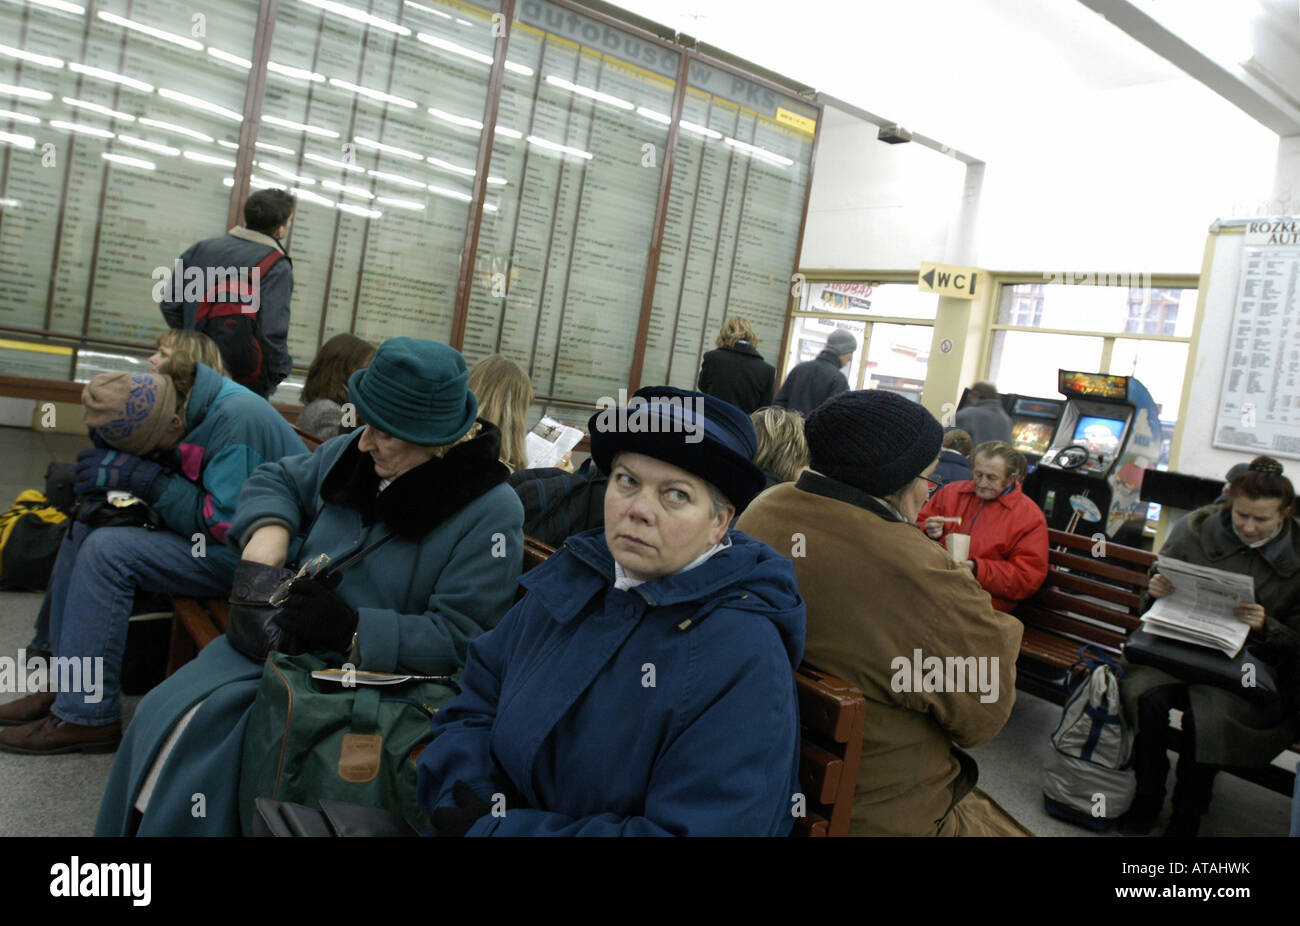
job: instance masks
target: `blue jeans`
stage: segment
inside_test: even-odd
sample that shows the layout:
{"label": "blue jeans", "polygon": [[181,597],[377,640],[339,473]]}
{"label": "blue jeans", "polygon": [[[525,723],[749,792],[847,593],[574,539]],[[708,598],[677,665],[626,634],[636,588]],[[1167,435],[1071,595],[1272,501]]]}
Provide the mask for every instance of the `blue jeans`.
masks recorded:
{"label": "blue jeans", "polygon": [[[164,594],[223,598],[228,595],[237,557],[233,549],[212,544],[205,557],[194,557],[190,540],[170,531],[130,527],[103,527],[92,530],[80,522],[74,523],[56,559],[46,598],[49,609],[49,637],[55,658],[92,659],[90,666],[83,665],[81,691],[59,691],[52,712],[63,720],[90,726],[109,725],[120,718],[120,676],[130,614],[137,590],[145,590]],[[93,661],[102,656],[102,673]],[[92,673],[87,683],[84,672]]]}

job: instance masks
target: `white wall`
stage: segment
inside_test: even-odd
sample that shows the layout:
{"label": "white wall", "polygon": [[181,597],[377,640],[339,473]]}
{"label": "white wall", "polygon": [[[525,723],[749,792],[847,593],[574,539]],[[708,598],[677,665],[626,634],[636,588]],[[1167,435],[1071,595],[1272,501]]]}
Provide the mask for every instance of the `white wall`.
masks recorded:
{"label": "white wall", "polygon": [[831,107],[825,107],[800,262],[801,268],[890,269],[914,269],[923,260],[943,260],[949,224],[957,214],[965,168],[961,162],[914,143],[891,145],[877,140],[878,127]]}

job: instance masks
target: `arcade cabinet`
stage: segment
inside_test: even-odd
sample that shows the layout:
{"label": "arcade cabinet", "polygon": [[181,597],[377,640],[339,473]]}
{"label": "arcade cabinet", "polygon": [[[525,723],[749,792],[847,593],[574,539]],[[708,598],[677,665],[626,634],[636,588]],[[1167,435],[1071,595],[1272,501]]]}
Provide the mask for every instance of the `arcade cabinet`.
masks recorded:
{"label": "arcade cabinet", "polygon": [[1057,429],[1037,468],[1026,479],[1023,490],[1041,506],[1051,528],[1086,534],[1102,532],[1117,542],[1140,547],[1149,503],[1139,497],[1145,471],[1158,462],[1162,436],[1157,408],[1147,389],[1136,378],[1059,370],[1058,389],[1066,398]]}
{"label": "arcade cabinet", "polygon": [[[1066,404],[1064,400],[1024,396],[1016,394],[999,393],[999,401],[1012,420],[1012,445],[1024,454],[1031,470],[1035,467],[1054,439],[1062,411]],[[963,393],[957,409],[960,410],[978,401],[968,387]]]}

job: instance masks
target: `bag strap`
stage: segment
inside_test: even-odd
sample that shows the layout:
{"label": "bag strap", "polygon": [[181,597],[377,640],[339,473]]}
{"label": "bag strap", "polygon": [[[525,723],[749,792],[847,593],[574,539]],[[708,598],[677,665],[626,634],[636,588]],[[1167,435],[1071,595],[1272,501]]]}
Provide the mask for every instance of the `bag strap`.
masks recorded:
{"label": "bag strap", "polygon": [[379,687],[368,685],[358,685],[354,697],[351,721],[351,731],[358,733],[370,733],[379,731],[378,717],[381,699]]}
{"label": "bag strap", "polygon": [[323,578],[337,574],[352,566],[394,538],[397,534],[390,532],[371,545],[354,553],[325,570],[319,578]]}

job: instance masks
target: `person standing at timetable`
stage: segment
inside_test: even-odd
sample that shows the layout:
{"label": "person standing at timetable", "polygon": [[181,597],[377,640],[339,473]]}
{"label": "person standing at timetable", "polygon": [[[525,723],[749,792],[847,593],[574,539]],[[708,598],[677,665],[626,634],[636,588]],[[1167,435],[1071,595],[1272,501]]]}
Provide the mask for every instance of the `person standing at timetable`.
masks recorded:
{"label": "person standing at timetable", "polygon": [[849,384],[842,370],[850,363],[857,348],[856,338],[848,331],[838,329],[829,335],[825,348],[814,359],[800,363],[791,369],[772,404],[797,411],[806,417],[816,408],[830,398],[849,390]]}
{"label": "person standing at timetable", "polygon": [[698,380],[699,390],[736,406],[748,415],[760,408],[772,404],[776,368],[765,361],[757,349],[758,339],[750,322],[744,318],[733,316],[725,320],[716,339],[717,348],[704,354]]}
{"label": "person standing at timetable", "polygon": [[292,369],[292,360],[287,346],[293,278],[292,266],[282,242],[289,230],[295,206],[294,198],[284,189],[262,189],[249,196],[243,207],[245,223],[222,235],[197,242],[176,259],[170,278],[156,282],[153,294],[169,327],[201,331],[218,343],[229,377],[262,397],[269,397]]}

